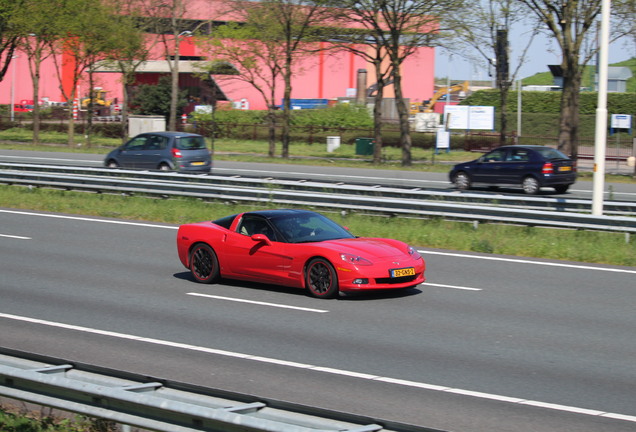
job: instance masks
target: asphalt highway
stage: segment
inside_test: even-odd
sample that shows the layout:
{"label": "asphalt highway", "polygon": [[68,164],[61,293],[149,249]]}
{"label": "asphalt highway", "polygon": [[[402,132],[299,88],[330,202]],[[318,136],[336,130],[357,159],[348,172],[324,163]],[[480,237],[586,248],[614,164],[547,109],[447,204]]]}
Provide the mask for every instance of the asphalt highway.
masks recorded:
{"label": "asphalt highway", "polygon": [[300,291],[267,285],[227,282],[209,286],[195,283],[177,259],[175,247],[176,226],[6,209],[0,208],[0,346],[216,388],[445,430],[478,432],[529,431],[625,432],[636,430],[636,283],[636,268],[463,253],[419,247],[428,264],[427,283],[405,293],[349,296],[330,301],[310,298]]}

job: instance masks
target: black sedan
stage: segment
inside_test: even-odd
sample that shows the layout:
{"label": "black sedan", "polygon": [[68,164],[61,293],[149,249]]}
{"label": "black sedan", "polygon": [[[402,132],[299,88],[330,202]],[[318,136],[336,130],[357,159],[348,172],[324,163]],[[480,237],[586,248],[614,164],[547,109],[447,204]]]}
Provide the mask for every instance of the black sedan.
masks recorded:
{"label": "black sedan", "polygon": [[520,186],[526,194],[537,194],[541,187],[553,187],[557,193],[565,193],[576,180],[576,166],[574,161],[558,150],[550,147],[542,146],[526,146],[514,145],[499,147],[475,160],[458,164],[453,167],[449,174],[450,181],[454,184],[457,189],[464,190],[470,189],[474,184],[484,184],[490,186]]}

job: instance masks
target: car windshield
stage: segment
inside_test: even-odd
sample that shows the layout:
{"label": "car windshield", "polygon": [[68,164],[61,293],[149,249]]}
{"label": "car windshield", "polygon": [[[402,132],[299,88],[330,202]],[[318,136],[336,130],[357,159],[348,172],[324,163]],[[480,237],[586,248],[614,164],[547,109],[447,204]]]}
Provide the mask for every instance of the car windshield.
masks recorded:
{"label": "car windshield", "polygon": [[206,149],[206,144],[204,138],[201,136],[188,136],[186,137],[181,137],[177,139],[176,143],[176,147],[181,150],[197,150]]}
{"label": "car windshield", "polygon": [[285,214],[271,219],[273,224],[283,237],[286,242],[291,243],[317,242],[337,239],[350,238],[356,237],[345,229],[333,221],[326,217],[317,213],[311,213],[297,213]]}
{"label": "car windshield", "polygon": [[548,147],[544,147],[546,148],[541,148],[535,149],[535,150],[548,160],[567,159],[568,159],[568,157],[560,151],[556,149]]}

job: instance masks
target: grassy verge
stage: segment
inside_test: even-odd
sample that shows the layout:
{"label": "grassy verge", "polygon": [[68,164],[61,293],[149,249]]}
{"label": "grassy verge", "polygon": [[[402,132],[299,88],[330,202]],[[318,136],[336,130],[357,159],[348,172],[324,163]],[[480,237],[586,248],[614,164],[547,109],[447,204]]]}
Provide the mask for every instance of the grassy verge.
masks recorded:
{"label": "grassy verge", "polygon": [[[415,246],[486,253],[548,258],[552,259],[631,266],[636,266],[636,239],[617,233],[551,229],[493,224],[480,224],[476,230],[472,224],[434,219],[423,220],[400,217],[390,218],[356,214],[343,216],[339,213],[330,214],[323,211],[339,223],[350,228],[354,235],[397,238]],[[137,196],[126,196],[28,188],[13,186],[0,186],[0,202],[3,207],[86,215],[133,220],[151,221],[178,224],[214,219],[231,214],[256,208],[252,207],[212,202],[206,202],[196,199],[154,199]]]}
{"label": "grassy verge", "polygon": [[[96,419],[92,419],[81,416],[77,416],[73,418],[58,416],[54,416],[49,413],[12,409],[0,406],[0,431],[7,432],[81,432],[92,431],[109,432],[118,430],[113,422],[106,420]],[[41,408],[45,411],[50,411],[49,409]]]}

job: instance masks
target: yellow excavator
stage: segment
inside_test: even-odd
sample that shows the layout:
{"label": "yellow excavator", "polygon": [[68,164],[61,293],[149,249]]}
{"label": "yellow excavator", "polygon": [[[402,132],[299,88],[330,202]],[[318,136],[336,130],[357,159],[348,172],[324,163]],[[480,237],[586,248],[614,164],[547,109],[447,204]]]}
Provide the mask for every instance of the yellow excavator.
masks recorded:
{"label": "yellow excavator", "polygon": [[[94,97],[93,104],[94,109],[105,107],[109,107],[112,101],[106,100],[106,91],[99,87],[94,88],[92,93]],[[81,100],[81,104],[84,109],[88,108],[90,104],[91,100],[90,93],[89,96]]]}
{"label": "yellow excavator", "polygon": [[414,115],[418,113],[430,113],[434,112],[434,107],[436,103],[439,99],[443,98],[447,95],[459,93],[460,97],[463,95],[465,97],[469,89],[469,81],[464,81],[463,83],[442,87],[436,91],[432,98],[420,104],[411,104],[411,114]]}

